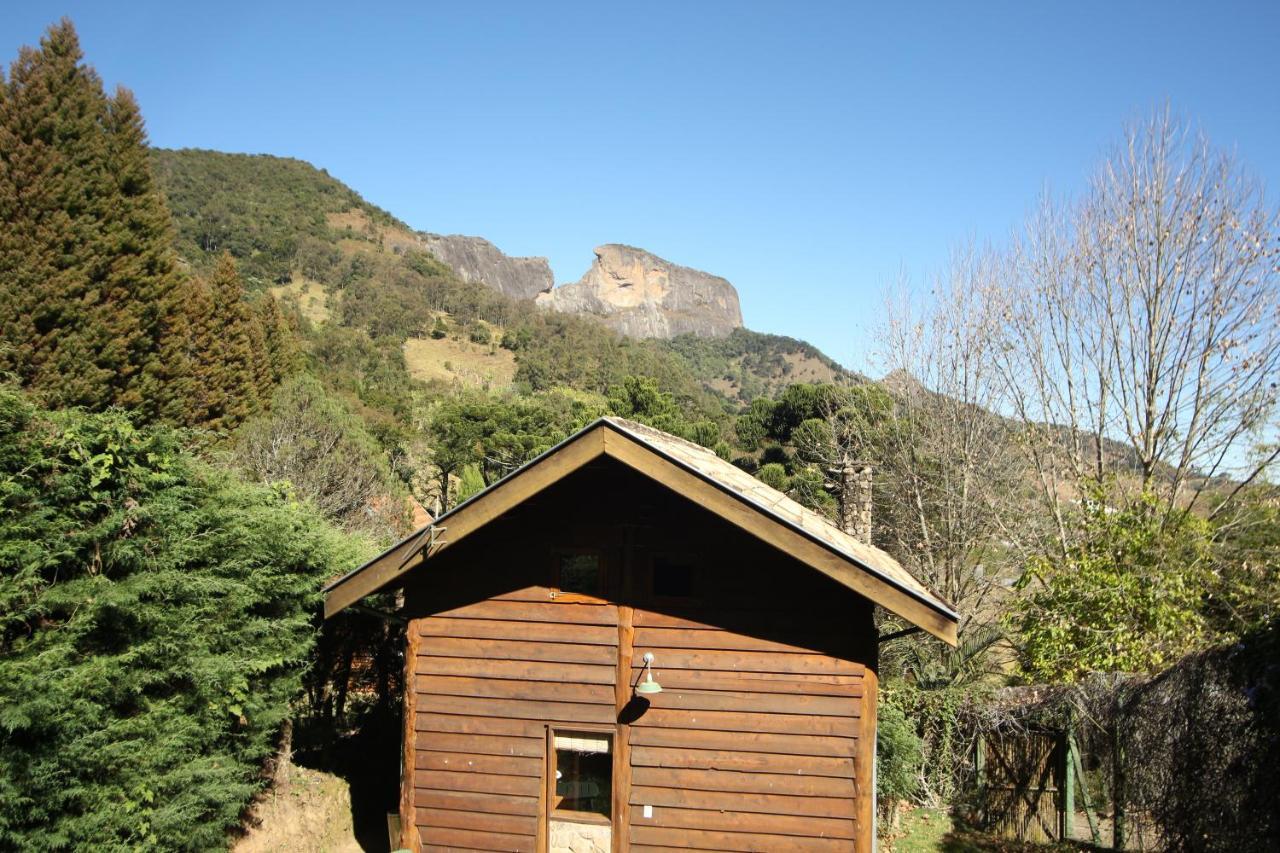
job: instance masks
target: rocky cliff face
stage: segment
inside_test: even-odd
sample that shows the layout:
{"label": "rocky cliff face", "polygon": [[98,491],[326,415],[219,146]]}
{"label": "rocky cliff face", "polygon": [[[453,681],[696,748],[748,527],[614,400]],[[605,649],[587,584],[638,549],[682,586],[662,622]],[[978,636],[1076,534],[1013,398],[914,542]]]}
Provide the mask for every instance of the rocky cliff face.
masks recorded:
{"label": "rocky cliff face", "polygon": [[422,242],[438,259],[450,267],[462,278],[467,281],[482,283],[516,299],[532,299],[539,293],[552,289],[554,282],[553,275],[547,259],[539,257],[508,257],[491,243],[481,238],[456,235],[438,235],[426,233],[422,235]]}
{"label": "rocky cliff face", "polygon": [[596,261],[580,280],[539,294],[536,300],[538,306],[564,312],[596,316],[609,326],[631,337],[669,338],[688,333],[708,337],[723,337],[743,324],[737,291],[726,279],[674,264],[643,250],[616,244],[608,244],[595,249]]}

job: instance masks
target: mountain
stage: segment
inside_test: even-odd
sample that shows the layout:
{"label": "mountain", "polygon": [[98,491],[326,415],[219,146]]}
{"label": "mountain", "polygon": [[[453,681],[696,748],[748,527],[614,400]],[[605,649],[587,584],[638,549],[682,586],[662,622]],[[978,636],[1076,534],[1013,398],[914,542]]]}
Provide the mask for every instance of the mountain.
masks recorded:
{"label": "mountain", "polygon": [[465,281],[483,283],[514,299],[532,299],[542,292],[551,290],[554,284],[553,273],[545,257],[513,257],[505,254],[484,238],[458,235],[440,235],[424,233],[421,242],[433,255],[452,269]]}
{"label": "mountain", "polygon": [[539,295],[536,301],[539,306],[563,312],[597,317],[608,326],[630,337],[645,338],[671,338],[687,334],[709,337],[722,337],[743,326],[737,291],[726,279],[704,272],[675,264],[641,249],[619,244],[606,244],[595,249],[596,260],[579,281],[559,287]]}
{"label": "mountain", "polygon": [[[318,329],[366,332],[386,359],[393,346],[416,367],[439,366],[413,375],[464,384],[513,384],[538,390],[560,385],[602,392],[627,374],[650,374],[678,396],[706,393],[733,409],[762,394],[777,394],[790,382],[864,382],[806,342],[743,329],[737,293],[726,279],[666,261],[646,251],[612,243],[596,250],[596,261],[580,281],[555,288],[546,259],[510,257],[484,238],[419,232],[320,169],[296,159],[189,149],[152,149],[154,172],[174,217],[174,243],[183,262],[198,270],[209,270],[224,251],[234,255],[249,290],[268,291]],[[490,379],[472,382],[464,377],[489,375],[467,362],[482,357],[493,362]],[[433,333],[443,318],[447,334],[443,339]],[[346,337],[342,347],[369,347]],[[330,339],[324,352],[334,353],[337,339]]]}

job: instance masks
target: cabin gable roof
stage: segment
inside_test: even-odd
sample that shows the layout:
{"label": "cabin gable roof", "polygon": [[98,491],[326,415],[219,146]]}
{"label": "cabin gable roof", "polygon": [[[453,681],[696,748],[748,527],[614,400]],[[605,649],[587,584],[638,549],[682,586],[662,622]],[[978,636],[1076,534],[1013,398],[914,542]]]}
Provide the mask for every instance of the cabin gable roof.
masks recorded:
{"label": "cabin gable roof", "polygon": [[534,495],[601,456],[609,457],[655,480],[948,643],[955,645],[958,616],[949,604],[928,590],[888,554],[847,534],[822,517],[702,447],[650,427],[618,418],[601,418],[470,499],[462,503],[364,565],[329,585],[324,591],[326,619],[371,593],[396,583],[435,554],[475,532]]}

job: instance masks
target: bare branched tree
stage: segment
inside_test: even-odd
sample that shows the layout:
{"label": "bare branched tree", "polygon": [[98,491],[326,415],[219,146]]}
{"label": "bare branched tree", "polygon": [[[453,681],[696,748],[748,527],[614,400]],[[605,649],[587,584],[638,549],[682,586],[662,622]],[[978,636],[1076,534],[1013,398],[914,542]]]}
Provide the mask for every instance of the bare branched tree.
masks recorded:
{"label": "bare branched tree", "polygon": [[[991,350],[999,343],[997,328],[982,299],[1000,277],[1000,257],[972,249],[958,252],[924,306],[914,306],[904,296],[892,301],[880,341],[880,352],[894,402],[893,429],[878,461],[877,477],[885,498],[877,502],[877,513],[893,512],[892,524],[879,526],[891,547],[908,568],[930,588],[947,597],[961,612],[961,631],[996,622],[999,600],[1021,561],[1020,544],[1030,522],[1027,509],[1035,501],[1028,491],[1026,466],[1014,446],[1015,430],[997,412],[1004,408],[1005,387]],[[956,659],[949,663],[963,666],[973,661]]]}
{"label": "bare branched tree", "polygon": [[1275,424],[1280,357],[1280,218],[1266,204],[1261,187],[1227,155],[1165,111],[1128,130],[1124,143],[1103,163],[1083,200],[1070,206],[1046,201],[1017,246],[1006,274],[983,291],[989,310],[1001,320],[996,361],[1008,393],[1006,410],[1023,423],[1022,441],[1066,545],[1063,500],[1075,496],[1074,485],[1118,474],[1139,489],[1159,494],[1167,511],[1190,511],[1219,477],[1229,476],[1236,486],[1206,512],[1221,512],[1236,492],[1275,464],[1280,447],[1249,453]]}

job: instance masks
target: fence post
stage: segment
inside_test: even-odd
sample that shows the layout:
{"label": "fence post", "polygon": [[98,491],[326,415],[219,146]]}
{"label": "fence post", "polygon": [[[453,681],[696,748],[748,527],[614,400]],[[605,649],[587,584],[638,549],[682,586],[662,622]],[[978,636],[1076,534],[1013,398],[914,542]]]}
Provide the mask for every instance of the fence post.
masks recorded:
{"label": "fence post", "polygon": [[1073,756],[1075,767],[1075,772],[1079,782],[1082,800],[1090,830],[1092,842],[1095,847],[1101,847],[1100,830],[1095,817],[1094,808],[1091,802],[1087,783],[1083,768],[1078,745],[1072,735]]}
{"label": "fence post", "polygon": [[985,769],[985,758],[983,744],[983,736],[980,732],[975,739],[975,750],[974,763],[976,784],[979,796],[980,810],[979,820],[985,828],[987,821],[987,799]]}
{"label": "fence post", "polygon": [[1075,753],[1076,748],[1071,717],[1069,714],[1064,741],[1065,770],[1064,775],[1063,815],[1061,823],[1060,835],[1063,840],[1071,840],[1075,809],[1075,768],[1077,757]]}
{"label": "fence post", "polygon": [[1120,687],[1118,682],[1115,686],[1114,707],[1112,729],[1112,771],[1113,831],[1112,848],[1118,850],[1125,850],[1125,814],[1124,751],[1121,731],[1123,704],[1120,697]]}

